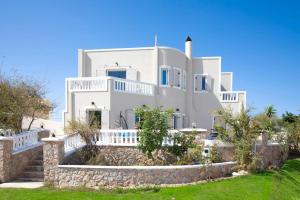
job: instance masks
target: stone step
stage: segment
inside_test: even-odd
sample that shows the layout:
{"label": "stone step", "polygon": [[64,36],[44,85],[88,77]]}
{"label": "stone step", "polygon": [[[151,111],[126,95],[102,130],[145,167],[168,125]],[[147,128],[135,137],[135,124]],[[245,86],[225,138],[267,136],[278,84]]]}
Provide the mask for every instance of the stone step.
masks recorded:
{"label": "stone step", "polygon": [[43,170],[44,170],[42,165],[30,165],[26,167],[25,170],[28,171],[34,171],[43,172]]}
{"label": "stone step", "polygon": [[42,182],[45,180],[42,178],[32,178],[24,177],[20,177],[14,180],[16,181],[19,182],[17,181],[24,182]]}
{"label": "stone step", "polygon": [[43,164],[43,160],[33,160],[32,163],[32,165],[38,165],[42,166]]}
{"label": "stone step", "polygon": [[43,172],[33,171],[26,171],[23,173],[23,177],[28,178],[44,178],[44,173]]}

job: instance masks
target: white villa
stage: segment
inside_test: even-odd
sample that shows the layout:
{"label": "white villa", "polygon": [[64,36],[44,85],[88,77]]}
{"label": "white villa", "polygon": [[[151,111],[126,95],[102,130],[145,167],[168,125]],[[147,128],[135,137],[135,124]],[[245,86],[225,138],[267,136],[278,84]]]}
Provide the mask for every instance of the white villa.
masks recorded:
{"label": "white villa", "polygon": [[175,113],[172,122],[173,129],[194,128],[201,128],[209,130],[213,127],[216,117],[213,112],[218,109],[229,107],[235,112],[239,112],[242,106],[246,104],[246,91],[233,91],[233,72],[222,72],[221,57],[192,57],[192,40],[188,36],[185,42],[185,52],[173,48],[161,46],[134,48],[100,49],[86,50],[78,49],[78,77],[72,78],[66,78],[65,89],[65,103],[66,107],[63,116],[65,126],[69,120],[74,119],[87,122],[91,113],[95,114],[99,120],[102,129],[135,129],[138,118],[135,116],[134,109],[141,106],[146,105],[150,107],[160,107],[164,109],[172,108]]}

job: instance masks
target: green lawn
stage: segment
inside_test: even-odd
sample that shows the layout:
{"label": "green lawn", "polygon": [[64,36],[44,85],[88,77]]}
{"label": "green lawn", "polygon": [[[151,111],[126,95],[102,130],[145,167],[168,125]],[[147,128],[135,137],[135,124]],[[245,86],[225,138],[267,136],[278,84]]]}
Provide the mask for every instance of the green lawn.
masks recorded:
{"label": "green lawn", "polygon": [[75,200],[109,199],[122,199],[126,200],[137,199],[141,199],[145,200],[149,199],[153,199],[157,200],[162,199],[198,199],[209,200],[226,199],[231,200],[252,199],[265,200],[263,199],[274,200],[285,200],[283,199],[292,200],[300,199],[300,159],[288,160],[281,170],[250,175],[233,179],[230,179],[202,184],[188,186],[169,188],[142,190],[132,190],[122,191],[124,190],[104,191],[70,190],[59,190],[47,188],[37,189],[32,190],[28,189],[0,189],[0,199],[9,200],[43,200],[52,199]]}

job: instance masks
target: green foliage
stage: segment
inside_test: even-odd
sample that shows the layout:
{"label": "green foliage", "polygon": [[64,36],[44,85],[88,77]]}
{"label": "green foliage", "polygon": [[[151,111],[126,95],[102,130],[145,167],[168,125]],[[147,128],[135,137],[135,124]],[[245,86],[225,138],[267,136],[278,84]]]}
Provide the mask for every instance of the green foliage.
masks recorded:
{"label": "green foliage", "polygon": [[257,138],[260,134],[260,128],[256,121],[250,116],[250,110],[242,108],[238,114],[234,115],[231,110],[220,110],[216,112],[221,118],[224,123],[220,125],[216,125],[215,129],[217,130],[220,139],[226,142],[229,142],[235,145],[235,158],[241,167],[248,166],[252,162],[253,156],[252,150],[252,146]]}
{"label": "green foliage", "polygon": [[218,163],[222,162],[222,159],[219,151],[218,150],[217,144],[214,144],[210,149],[209,156],[208,154],[208,159],[213,163]]}
{"label": "green foliage", "polygon": [[274,136],[279,133],[281,128],[279,124],[279,120],[277,116],[276,115],[276,110],[272,105],[266,107],[264,112],[259,114],[254,117],[254,119],[259,126],[261,130],[261,132],[267,133],[268,134],[268,138],[270,139]]}
{"label": "green foliage", "polygon": [[176,163],[181,165],[194,164],[199,164],[204,163],[204,159],[202,154],[203,150],[203,146],[199,145],[196,145],[195,147],[187,149],[187,150],[183,156],[180,159],[180,160]]}
{"label": "green foliage", "polygon": [[148,157],[152,157],[152,152],[153,152],[162,148],[163,140],[164,138],[168,136],[169,121],[173,113],[173,111],[172,110],[162,111],[161,109],[157,108],[142,107],[136,109],[135,112],[140,118],[139,131],[139,149],[144,153],[148,155]]}
{"label": "green foliage", "polygon": [[195,139],[195,135],[191,134],[184,134],[179,132],[175,132],[173,136],[169,136],[173,142],[173,145],[168,147],[168,151],[174,155],[180,158],[186,153],[188,149],[195,147],[194,141]]}
{"label": "green foliage", "polygon": [[290,152],[296,153],[300,153],[299,142],[300,144],[300,116],[289,112],[286,112],[286,113],[282,115],[282,119],[281,123],[287,133],[287,143],[289,144],[289,148]]}

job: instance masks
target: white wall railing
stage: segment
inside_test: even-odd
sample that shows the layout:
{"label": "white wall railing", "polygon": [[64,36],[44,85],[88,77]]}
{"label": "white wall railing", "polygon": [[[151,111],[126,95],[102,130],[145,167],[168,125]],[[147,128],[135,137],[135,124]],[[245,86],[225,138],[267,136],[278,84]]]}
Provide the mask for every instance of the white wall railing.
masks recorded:
{"label": "white wall railing", "polygon": [[242,93],[246,93],[243,91],[223,91],[225,92],[220,92],[220,101],[223,102],[239,102],[239,94]]}
{"label": "white wall railing", "polygon": [[79,91],[107,91],[108,89],[107,83],[108,79],[105,77],[82,77],[78,78],[69,78],[65,80],[68,82],[68,88],[70,92]]}
{"label": "white wall railing", "polygon": [[65,153],[68,153],[73,152],[73,151],[82,147],[85,146],[85,142],[84,142],[79,134],[73,134],[71,135],[65,136],[64,139],[64,145]]}
{"label": "white wall railing", "polygon": [[125,80],[119,79],[114,79],[114,91],[127,93],[144,95],[151,96],[155,95],[154,94],[154,85],[147,83],[140,82],[136,81]]}
{"label": "white wall railing", "polygon": [[39,144],[38,137],[38,135],[39,129],[35,129],[37,130],[26,131],[19,134],[16,134],[12,136],[9,136],[13,138],[13,151],[16,152],[21,150],[26,149],[32,146]]}
{"label": "white wall railing", "polygon": [[[94,136],[93,143],[100,146],[137,146],[139,142],[138,130],[101,130]],[[75,150],[85,146],[85,142],[84,142],[79,134],[72,134],[74,135],[69,135],[64,137],[64,145],[65,153],[68,154],[75,151]],[[163,143],[163,145],[173,145],[173,143],[172,139],[168,138],[164,138]],[[174,134],[174,131],[169,131],[169,134]]]}
{"label": "white wall railing", "polygon": [[119,146],[137,146],[139,140],[137,130],[100,130],[96,135],[94,139],[95,139],[95,143],[98,145],[102,145]]}

